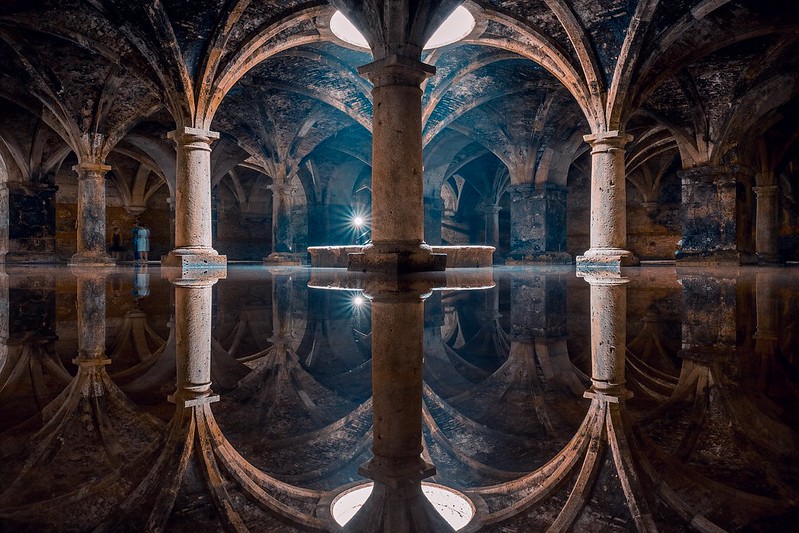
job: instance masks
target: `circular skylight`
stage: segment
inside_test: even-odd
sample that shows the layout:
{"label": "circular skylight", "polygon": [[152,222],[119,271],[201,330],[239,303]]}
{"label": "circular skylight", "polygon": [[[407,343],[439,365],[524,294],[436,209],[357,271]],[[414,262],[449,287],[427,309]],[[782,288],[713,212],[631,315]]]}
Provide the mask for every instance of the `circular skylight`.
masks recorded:
{"label": "circular skylight", "polygon": [[[437,511],[453,529],[458,530],[466,526],[474,516],[475,510],[469,499],[452,489],[440,485],[422,482],[422,492],[432,504]],[[331,506],[331,512],[335,521],[341,526],[345,525],[360,509],[371,494],[373,487],[373,483],[367,483],[344,492],[334,499]]]}
{"label": "circular skylight", "polygon": [[444,46],[459,41],[467,36],[474,28],[476,23],[474,18],[470,12],[463,6],[459,6],[453,12],[442,24],[425,45],[424,49],[432,49]]}
{"label": "circular skylight", "polygon": [[[425,50],[441,47],[459,41],[472,32],[476,23],[471,13],[464,6],[459,6],[442,24],[424,46]],[[354,46],[369,49],[369,43],[355,26],[340,11],[336,11],[330,21],[330,30],[337,37],[343,41]]]}
{"label": "circular skylight", "polygon": [[357,47],[369,49],[369,43],[355,26],[340,11],[336,11],[330,21],[330,30],[334,35],[343,41]]}

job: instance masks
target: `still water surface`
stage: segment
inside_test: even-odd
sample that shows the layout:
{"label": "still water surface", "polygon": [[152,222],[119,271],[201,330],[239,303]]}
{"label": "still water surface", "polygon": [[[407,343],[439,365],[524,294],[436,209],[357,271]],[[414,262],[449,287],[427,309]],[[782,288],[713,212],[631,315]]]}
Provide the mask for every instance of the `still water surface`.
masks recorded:
{"label": "still water surface", "polygon": [[[328,270],[231,266],[221,281],[175,282],[155,267],[96,271],[61,268],[5,268],[0,285],[0,531],[170,530],[205,531],[246,527],[253,531],[336,530],[328,508],[333,496],[373,472],[406,460],[435,465],[434,481],[469,495],[478,515],[471,527],[491,531],[540,531],[552,526],[584,531],[647,529],[686,531],[713,525],[729,530],[779,531],[796,523],[799,492],[799,323],[799,271],[788,269],[705,270],[646,267],[624,271],[622,279],[581,278],[571,269],[499,269],[417,279],[398,285]],[[394,458],[392,465],[358,471],[375,456]],[[418,354],[418,379],[412,374]]]}

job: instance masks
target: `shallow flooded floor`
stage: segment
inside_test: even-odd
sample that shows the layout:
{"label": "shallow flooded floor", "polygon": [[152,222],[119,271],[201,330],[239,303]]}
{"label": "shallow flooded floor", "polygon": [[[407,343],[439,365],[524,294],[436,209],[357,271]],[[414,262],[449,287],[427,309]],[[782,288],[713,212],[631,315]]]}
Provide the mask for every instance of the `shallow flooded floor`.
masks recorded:
{"label": "shallow flooded floor", "polygon": [[463,521],[447,529],[519,532],[548,530],[613,531],[786,530],[799,520],[799,270],[785,268],[713,270],[667,266],[630,269],[617,276],[577,276],[573,268],[462,270],[395,281],[325,269],[230,266],[224,279],[179,280],[153,266],[133,269],[5,268],[0,286],[0,531],[170,530],[209,531],[247,528],[252,531],[338,530],[331,506],[345,490],[374,480],[377,488],[360,514],[358,501],[352,505],[353,523],[365,528],[380,513],[421,516],[429,504],[413,498],[420,479],[454,489],[467,498],[464,510],[451,501],[433,504]]}

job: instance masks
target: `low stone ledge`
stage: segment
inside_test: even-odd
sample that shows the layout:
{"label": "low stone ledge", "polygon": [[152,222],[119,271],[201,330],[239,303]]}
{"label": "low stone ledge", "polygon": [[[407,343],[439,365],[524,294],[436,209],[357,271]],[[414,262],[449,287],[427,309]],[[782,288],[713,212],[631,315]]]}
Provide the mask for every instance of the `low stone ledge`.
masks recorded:
{"label": "low stone ledge", "polygon": [[[495,248],[491,246],[432,246],[432,254],[446,254],[446,268],[481,268],[493,266],[493,255]],[[312,267],[333,268],[348,268],[349,254],[360,253],[363,247],[355,245],[347,246],[317,246],[308,248]]]}

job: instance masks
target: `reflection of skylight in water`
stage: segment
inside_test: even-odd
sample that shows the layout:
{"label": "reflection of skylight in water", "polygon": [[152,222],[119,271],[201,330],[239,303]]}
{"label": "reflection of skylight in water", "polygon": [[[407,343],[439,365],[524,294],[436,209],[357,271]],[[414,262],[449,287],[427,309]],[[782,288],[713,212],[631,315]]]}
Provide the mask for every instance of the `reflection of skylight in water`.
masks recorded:
{"label": "reflection of skylight in water", "polygon": [[[467,498],[453,490],[446,487],[424,482],[422,486],[422,490],[427,499],[431,502],[436,510],[447,522],[453,529],[458,530],[466,526],[475,514],[474,507]],[[368,498],[372,491],[373,483],[366,483],[343,493],[335,498],[331,506],[331,510],[334,520],[343,527],[360,509]]]}
{"label": "reflection of skylight in water", "polygon": [[[436,31],[423,48],[427,50],[440,47],[459,41],[468,35],[475,28],[475,19],[465,7],[459,6],[442,24]],[[340,11],[336,11],[330,21],[330,29],[334,35],[343,41],[361,48],[369,48],[368,42],[359,31]]]}
{"label": "reflection of skylight in water", "polygon": [[330,29],[334,35],[343,41],[355,46],[363,48],[369,48],[369,44],[360,32],[340,11],[336,11],[330,21]]}
{"label": "reflection of skylight in water", "polygon": [[468,35],[475,28],[475,19],[465,7],[459,6],[442,24],[425,45],[423,49],[431,49],[441,47],[459,41]]}

